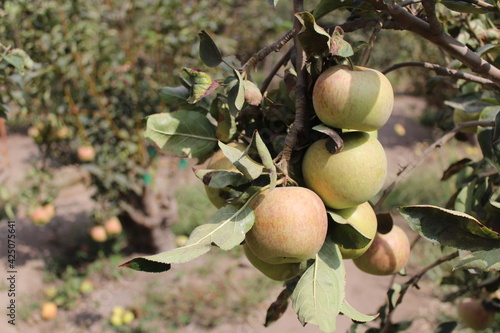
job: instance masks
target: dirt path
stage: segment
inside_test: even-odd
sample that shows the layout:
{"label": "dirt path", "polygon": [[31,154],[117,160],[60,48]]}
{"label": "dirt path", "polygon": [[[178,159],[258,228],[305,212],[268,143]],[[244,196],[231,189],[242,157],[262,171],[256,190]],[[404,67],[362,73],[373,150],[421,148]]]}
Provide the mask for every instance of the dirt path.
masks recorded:
{"label": "dirt path", "polygon": [[[92,203],[88,189],[80,182],[72,180],[78,179],[78,169],[67,168],[60,176],[71,184],[63,189],[56,201],[57,217],[47,228],[37,228],[23,216],[19,216],[16,222],[17,233],[19,237],[17,248],[18,253],[17,264],[18,275],[17,288],[20,295],[19,300],[26,300],[32,297],[41,297],[45,285],[43,281],[44,259],[59,251],[67,244],[77,241],[75,236],[85,231],[90,220],[88,216]],[[18,319],[17,331],[39,333],[50,332],[105,332],[100,324],[83,327],[78,326],[79,319],[97,316],[96,320],[108,317],[113,304],[129,305],[134,303],[134,297],[144,292],[145,284],[154,282],[165,283],[163,274],[153,275],[138,273],[131,278],[108,282],[98,285],[95,293],[76,309],[60,315],[55,323],[40,321],[36,315],[31,315],[28,320]],[[394,115],[385,127],[379,131],[379,138],[386,150],[390,164],[388,180],[392,180],[399,169],[413,159],[414,144],[431,138],[431,131],[416,124],[414,119],[426,105],[421,99],[402,97],[397,99]],[[253,311],[245,321],[237,324],[224,324],[208,331],[194,326],[188,326],[178,331],[185,333],[276,333],[280,332],[295,333],[320,332],[315,326],[302,327],[291,309],[286,312],[283,318],[269,328],[262,327],[267,306],[273,301],[272,297]],[[385,301],[385,293],[390,283],[390,277],[377,277],[361,273],[350,261],[346,261],[347,275],[347,298],[354,307],[363,312],[373,314]],[[13,133],[9,138],[9,150],[8,183],[12,188],[25,175],[37,151],[30,138]],[[417,292],[413,290],[409,293],[408,298],[397,311],[394,319],[418,318],[408,332],[422,332],[428,323],[424,314],[436,311],[440,303],[426,294],[424,284],[424,291]],[[339,317],[337,332],[346,332],[351,322],[346,317]],[[4,318],[0,322],[0,332],[6,333],[17,332]],[[0,297],[2,306],[6,305],[5,279],[2,273]],[[395,123],[403,125],[407,132],[405,136],[396,135],[394,128]],[[1,224],[0,229],[2,248],[6,232],[5,224]],[[0,256],[2,263],[6,262],[5,251],[1,251]],[[247,262],[240,268],[247,271],[250,267]]]}

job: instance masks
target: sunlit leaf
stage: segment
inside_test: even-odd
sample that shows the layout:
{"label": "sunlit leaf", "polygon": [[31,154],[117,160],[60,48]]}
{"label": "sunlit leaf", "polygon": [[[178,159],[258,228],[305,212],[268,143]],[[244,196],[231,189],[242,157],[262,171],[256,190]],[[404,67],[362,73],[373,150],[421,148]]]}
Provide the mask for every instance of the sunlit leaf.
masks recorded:
{"label": "sunlit leaf", "polygon": [[360,323],[368,322],[373,320],[377,318],[379,316],[377,315],[366,315],[360,312],[354,308],[344,299],[343,303],[341,307],[341,313],[346,316],[350,318],[354,321]]}
{"label": "sunlit leaf", "polygon": [[254,214],[252,209],[248,207],[242,208],[238,208],[228,205],[220,209],[212,218],[209,222],[197,227],[190,235],[184,246],[175,249],[150,256],[135,258],[120,266],[148,272],[158,272],[160,268],[169,269],[171,264],[183,263],[194,259],[208,252],[213,244],[223,250],[229,250],[240,244],[244,240],[246,232],[248,232],[253,225],[254,219]]}
{"label": "sunlit leaf", "polygon": [[497,249],[500,245],[500,234],[490,229],[471,216],[457,211],[450,210],[435,206],[421,205],[423,206],[408,206],[400,208],[400,213],[409,223],[410,227],[424,237],[445,246],[453,247],[459,249],[475,251],[488,250]]}
{"label": "sunlit leaf", "polygon": [[454,269],[476,269],[482,271],[500,271],[500,248],[499,248],[488,251],[482,251],[474,252],[467,256],[463,258],[455,264]]}
{"label": "sunlit leaf", "polygon": [[252,180],[256,179],[263,173],[264,166],[256,162],[248,156],[246,152],[242,152],[238,149],[225,144],[219,141],[219,146],[223,152],[226,157],[231,161],[239,171],[243,173],[247,179]]}
{"label": "sunlit leaf", "polygon": [[320,251],[316,256],[315,262],[306,271],[300,279],[292,295],[292,304],[294,310],[297,314],[300,322],[304,325],[307,323],[316,325],[324,332],[334,332],[336,328],[336,318],[340,311],[344,300],[345,292],[345,271],[339,247],[330,241],[326,241]]}
{"label": "sunlit leaf", "polygon": [[274,189],[276,185],[277,179],[277,171],[271,155],[265,144],[257,131],[255,131],[254,134],[256,147],[263,164],[266,169],[268,169],[270,177],[270,190]]}
{"label": "sunlit leaf", "polygon": [[173,113],[164,113],[152,115],[147,118],[145,137],[152,142],[164,153],[168,155],[192,158],[201,158],[205,157],[216,149],[218,140],[216,139],[215,128],[205,116],[200,113],[193,111],[185,111],[181,110]]}
{"label": "sunlit leaf", "polygon": [[205,30],[198,33],[200,40],[200,47],[199,51],[200,53],[200,57],[205,64],[210,67],[215,67],[219,65],[222,61],[222,55],[219,49],[209,34]]}

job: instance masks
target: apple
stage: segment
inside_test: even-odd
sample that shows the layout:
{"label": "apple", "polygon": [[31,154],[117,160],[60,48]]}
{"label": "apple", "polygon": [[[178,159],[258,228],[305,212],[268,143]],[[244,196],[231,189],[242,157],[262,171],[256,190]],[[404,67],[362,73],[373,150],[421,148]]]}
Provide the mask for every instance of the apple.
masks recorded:
{"label": "apple", "polygon": [[104,222],[104,227],[106,231],[107,235],[116,235],[121,233],[122,231],[122,225],[119,219],[115,216],[110,218]]}
{"label": "apple", "polygon": [[[481,112],[472,112],[474,113],[467,112],[461,109],[454,109],[453,116],[454,125],[457,126],[461,124],[462,123],[466,122],[479,120],[479,118],[481,114]],[[461,130],[461,132],[466,133],[476,133],[478,128],[479,127],[476,126],[472,127],[468,127]]]}
{"label": "apple", "polygon": [[181,247],[186,243],[189,238],[188,236],[184,235],[177,235],[175,239],[176,245],[177,247]]}
{"label": "apple", "polygon": [[61,140],[65,139],[69,137],[70,131],[68,127],[66,126],[62,126],[62,127],[58,129],[56,134],[57,138]]}
{"label": "apple", "polygon": [[35,225],[44,225],[54,218],[55,214],[55,208],[53,204],[49,203],[42,206],[40,206],[34,209],[30,214],[30,218]]}
{"label": "apple", "polygon": [[478,299],[465,299],[458,304],[457,309],[458,316],[463,325],[469,328],[476,330],[484,330],[489,327],[493,325],[495,318],[495,313],[487,310],[482,304],[482,300]]}
{"label": "apple", "polygon": [[[224,154],[222,150],[218,150],[211,158],[207,165],[207,169],[216,169],[232,171],[238,171],[237,169],[231,162]],[[215,207],[220,208],[226,205],[227,203],[225,200],[225,195],[230,189],[229,187],[219,188],[213,188],[205,185],[205,191],[210,201]],[[229,146],[236,148],[242,152],[246,149],[246,145],[242,143],[230,143]]]}
{"label": "apple", "polygon": [[405,232],[399,226],[393,226],[390,232],[386,234],[377,233],[371,245],[366,252],[359,257],[353,259],[354,264],[361,270],[369,274],[376,275],[391,275],[401,270],[406,264],[408,260],[410,252],[410,242]]}
{"label": "apple", "polygon": [[379,192],[384,184],[387,173],[387,158],[383,147],[377,139],[365,132],[349,132],[342,135],[344,142],[344,147],[342,151],[336,154],[331,154],[325,147],[326,139],[322,139],[315,142],[307,149],[302,162],[302,170],[304,181],[307,187],[311,189],[319,195],[327,207],[334,209],[343,209],[357,206],[367,201]]}
{"label": "apple", "polygon": [[104,227],[100,225],[96,225],[98,226],[94,226],[90,229],[89,233],[92,239],[97,242],[104,242],[107,240],[107,236],[106,231]]}
{"label": "apple", "polygon": [[77,153],[79,160],[83,162],[88,162],[92,161],[95,157],[95,151],[93,147],[91,146],[86,145],[78,148]]}
{"label": "apple", "polygon": [[122,320],[123,320],[123,324],[127,325],[132,322],[135,318],[135,316],[133,312],[129,310],[126,310],[123,315]]}
{"label": "apple", "polygon": [[92,292],[94,288],[93,284],[90,280],[86,279],[82,281],[79,287],[79,291],[84,294],[88,294]]}
{"label": "apple", "polygon": [[[352,259],[360,256],[367,251],[376,235],[377,231],[377,217],[372,207],[369,202],[364,202],[360,206],[333,211],[349,222],[351,225],[365,236],[371,240],[368,244],[361,248],[353,249],[346,248],[340,244],[339,246],[343,259]],[[334,240],[346,236],[338,233],[341,232],[341,228],[333,228],[335,234],[333,236]]]}
{"label": "apple", "polygon": [[321,122],[331,127],[345,129],[354,129],[362,131],[373,131],[382,127],[387,121],[391,114],[394,102],[394,93],[390,81],[380,72],[376,70],[359,66],[354,66],[352,71],[349,66],[339,65],[328,68],[318,78],[313,89],[313,106],[316,113]]}
{"label": "apple", "polygon": [[250,207],[254,209],[255,219],[253,227],[247,232],[245,240],[248,247],[257,258],[269,264],[298,263],[314,257],[320,250],[326,237],[327,227],[328,222],[326,209],[320,198],[312,191],[303,187],[279,187],[272,190],[267,189],[256,196],[250,203]]}
{"label": "apple", "polygon": [[244,244],[243,249],[246,256],[250,263],[261,272],[268,277],[273,280],[280,281],[285,281],[290,279],[298,275],[300,271],[300,264],[298,263],[269,264],[261,260],[257,257],[252,252],[246,244]]}
{"label": "apple", "polygon": [[41,309],[41,315],[42,319],[46,320],[50,320],[54,319],[57,315],[57,310],[58,312],[57,305],[53,302],[46,302],[42,304]]}

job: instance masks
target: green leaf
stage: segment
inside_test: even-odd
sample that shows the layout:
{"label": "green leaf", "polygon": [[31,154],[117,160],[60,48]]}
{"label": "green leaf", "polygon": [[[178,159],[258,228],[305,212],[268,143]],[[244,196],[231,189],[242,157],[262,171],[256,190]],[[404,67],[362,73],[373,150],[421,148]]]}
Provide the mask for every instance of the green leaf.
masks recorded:
{"label": "green leaf", "polygon": [[17,69],[22,71],[24,68],[24,60],[21,56],[10,54],[5,54],[0,56],[3,57],[4,60]]}
{"label": "green leaf", "polygon": [[316,20],[317,20],[329,13],[337,9],[343,8],[346,7],[350,7],[354,4],[352,0],[321,0],[319,4],[314,8],[313,13],[314,16]]}
{"label": "green leaf", "polygon": [[147,119],[145,135],[146,139],[154,143],[164,153],[171,156],[177,156],[189,158],[199,158],[203,159],[217,148],[217,141],[215,133],[215,128],[207,118],[200,113],[193,111],[185,111],[181,110],[173,113],[164,113],[151,115]]}
{"label": "green leaf", "polygon": [[219,65],[223,60],[221,52],[211,37],[206,31],[202,30],[202,31],[198,33],[200,40],[200,46],[199,50],[200,54],[200,57],[205,64],[210,67],[215,67]]}
{"label": "green leaf", "polygon": [[336,328],[336,318],[339,313],[344,302],[345,290],[345,270],[339,248],[332,242],[326,241],[320,251],[316,256],[315,262],[307,269],[300,279],[292,295],[292,301],[293,309],[297,314],[300,322],[304,325],[308,323],[316,325],[324,332],[334,332]]}
{"label": "green leaf", "polygon": [[274,189],[276,185],[277,181],[277,171],[271,155],[265,144],[257,131],[255,131],[254,134],[256,147],[259,155],[265,168],[268,169],[270,177],[270,190]]}
{"label": "green leaf", "polygon": [[479,120],[495,120],[496,124],[495,128],[489,127],[478,127],[477,135],[479,144],[484,157],[500,174],[500,143],[496,139],[500,132],[500,131],[495,132],[496,129],[500,121],[500,106],[496,105],[487,107],[482,110],[480,115]]}
{"label": "green leaf", "polygon": [[453,11],[465,13],[470,13],[483,14],[488,12],[487,10],[483,9],[472,4],[472,3],[460,0],[441,0],[441,2],[444,6]]}
{"label": "green leaf", "polygon": [[159,89],[159,96],[163,103],[170,106],[175,106],[175,109],[181,109],[191,111],[200,111],[206,113],[209,107],[209,103],[207,99],[200,99],[197,103],[193,104],[187,102],[190,97],[190,89],[184,86],[172,87],[165,86]]}
{"label": "green leaf", "polygon": [[203,169],[195,171],[195,175],[206,185],[213,188],[223,188],[229,186],[236,187],[249,182],[242,173],[233,171],[223,170]]}
{"label": "green leaf", "polygon": [[375,315],[366,315],[360,312],[354,308],[348,303],[346,299],[344,299],[340,310],[342,314],[350,318],[354,321],[359,323],[363,323],[371,321],[377,318],[379,314]]}
{"label": "green leaf", "polygon": [[242,152],[238,149],[234,147],[229,146],[219,141],[219,146],[223,152],[226,157],[231,161],[239,171],[243,173],[248,180],[253,180],[258,178],[262,174],[264,167],[260,164],[251,159],[248,155],[246,151]]}
{"label": "green leaf", "polygon": [[170,269],[170,264],[179,263],[183,263],[194,259],[208,252],[213,244],[223,250],[229,250],[240,244],[244,240],[246,232],[248,232],[253,225],[254,221],[254,214],[252,209],[247,206],[238,209],[230,204],[220,209],[207,224],[200,225],[192,232],[184,246],[158,254],[150,256],[135,258],[121,266],[148,272],[157,272],[159,268],[163,268]]}
{"label": "green leaf", "polygon": [[498,248],[488,251],[482,251],[474,252],[467,256],[463,258],[458,262],[454,265],[454,269],[476,269],[482,271],[500,271],[500,248]]}
{"label": "green leaf", "polygon": [[359,249],[365,247],[372,240],[365,235],[355,226],[350,223],[340,215],[332,211],[328,211],[328,213],[335,223],[332,226],[328,233],[332,240],[336,243],[347,249]]}
{"label": "green leaf", "polygon": [[231,88],[230,89],[228,95],[228,101],[232,116],[236,116],[238,112],[242,109],[245,101],[245,93],[243,79],[239,71],[235,69],[232,69],[236,77],[236,80],[234,80],[227,86]]}
{"label": "green leaf", "polygon": [[444,104],[453,108],[462,110],[468,113],[478,113],[482,111],[486,107],[491,106],[491,103],[484,101],[483,102],[483,98],[488,96],[488,94],[484,92],[474,92],[476,93],[471,93],[459,96],[450,100],[445,101]]}
{"label": "green leaf", "polygon": [[216,131],[218,139],[223,142],[229,142],[234,136],[237,132],[236,121],[235,117],[231,114],[230,109],[228,104],[220,98],[218,98],[213,102],[218,104],[217,111],[217,129]]}
{"label": "green leaf", "polygon": [[194,104],[204,97],[208,95],[221,85],[217,81],[212,79],[207,73],[188,68],[183,68],[184,73],[187,75],[190,86],[190,95],[188,99],[187,98],[188,103]]}
{"label": "green leaf", "polygon": [[330,51],[330,36],[323,28],[316,24],[314,17],[311,13],[307,12],[300,12],[295,14],[295,17],[299,20],[302,25],[302,29],[297,36],[302,47],[306,53],[308,57],[316,55],[321,55]]}
{"label": "green leaf", "polygon": [[453,247],[459,249],[475,251],[497,249],[500,245],[500,234],[488,228],[473,217],[463,213],[434,206],[424,205],[420,206],[412,206],[400,207],[400,213],[409,223],[410,227],[424,237],[432,241],[437,242],[444,246]]}
{"label": "green leaf", "polygon": [[455,321],[448,321],[450,322],[446,322],[440,323],[434,332],[435,333],[451,333],[458,325],[459,324]]}

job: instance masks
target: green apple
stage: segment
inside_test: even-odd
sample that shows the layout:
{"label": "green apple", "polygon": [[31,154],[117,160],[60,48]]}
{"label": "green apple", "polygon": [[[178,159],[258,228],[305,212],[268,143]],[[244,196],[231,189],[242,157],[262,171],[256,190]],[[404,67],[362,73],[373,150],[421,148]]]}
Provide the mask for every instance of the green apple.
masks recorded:
{"label": "green apple", "polygon": [[342,135],[344,142],[344,147],[342,151],[336,154],[331,154],[325,147],[326,138],[314,142],[307,150],[302,161],[302,172],[306,186],[318,194],[322,199],[327,207],[334,209],[343,209],[357,206],[367,201],[379,192],[384,184],[387,173],[387,159],[384,149],[378,140],[365,132],[349,132]]}
{"label": "green apple", "polygon": [[80,161],[84,162],[88,162],[92,161],[95,157],[95,151],[93,147],[91,146],[86,145],[84,146],[80,146],[77,151],[77,155]]}
{"label": "green apple", "polygon": [[369,274],[376,275],[391,275],[401,270],[406,264],[408,260],[410,252],[410,242],[405,232],[399,226],[393,226],[390,232],[386,234],[377,233],[371,245],[366,252],[359,257],[353,259],[354,264],[361,270]]}
{"label": "green apple", "polygon": [[243,249],[246,256],[250,263],[261,272],[268,277],[273,280],[280,281],[285,281],[290,279],[298,275],[300,270],[300,263],[269,264],[261,260],[257,257],[252,252],[246,244],[244,244]]}
{"label": "green apple", "polygon": [[[368,250],[374,239],[377,231],[377,217],[372,207],[368,201],[355,207],[333,211],[346,220],[356,229],[366,237],[372,240],[368,244],[363,247],[354,249],[346,248],[340,244],[339,246],[343,259],[351,259],[359,257]],[[342,228],[334,228],[335,235],[333,235],[334,240],[340,238],[345,237],[345,235],[337,234],[337,232],[341,232]]]}
{"label": "green apple", "polygon": [[90,280],[86,279],[82,281],[79,287],[79,291],[84,294],[88,294],[92,292],[94,289],[93,283]]}
{"label": "green apple", "polygon": [[[236,167],[232,163],[224,154],[222,150],[218,150],[211,158],[207,165],[207,169],[216,169],[232,171],[238,171]],[[226,205],[225,196],[224,194],[231,190],[229,187],[221,188],[213,188],[205,185],[205,191],[209,200],[215,207],[220,208]],[[234,147],[243,152],[246,149],[246,145],[242,143],[230,143],[229,146]]]}
{"label": "green apple", "polygon": [[254,225],[246,235],[246,243],[251,251],[261,260],[270,264],[298,263],[316,256],[323,244],[326,236],[328,222],[326,209],[320,198],[312,191],[303,187],[279,187],[272,190],[265,190],[252,200],[250,206],[254,209],[255,217]]}
{"label": "green apple", "polygon": [[493,325],[495,318],[495,313],[487,310],[482,304],[482,300],[478,299],[465,299],[458,304],[457,309],[458,316],[463,325],[469,328],[476,330],[484,330]]}
{"label": "green apple", "polygon": [[135,317],[134,313],[130,310],[126,310],[123,315],[123,324],[126,325],[127,325],[132,322],[135,318]]}
{"label": "green apple", "polygon": [[[454,125],[457,126],[461,124],[462,123],[466,122],[479,120],[479,118],[481,114],[481,112],[472,112],[474,113],[467,112],[461,109],[455,109],[453,113],[453,117]],[[461,130],[461,132],[466,133],[476,133],[477,129],[477,125],[473,127],[468,127]]]}
{"label": "green apple", "polygon": [[339,65],[328,68],[318,77],[313,90],[313,106],[316,113],[321,122],[331,127],[345,129],[354,129],[364,131],[373,131],[382,127],[387,121],[391,114],[394,102],[394,93],[390,82],[383,74],[376,70],[358,66],[354,66],[352,71],[349,66]]}

